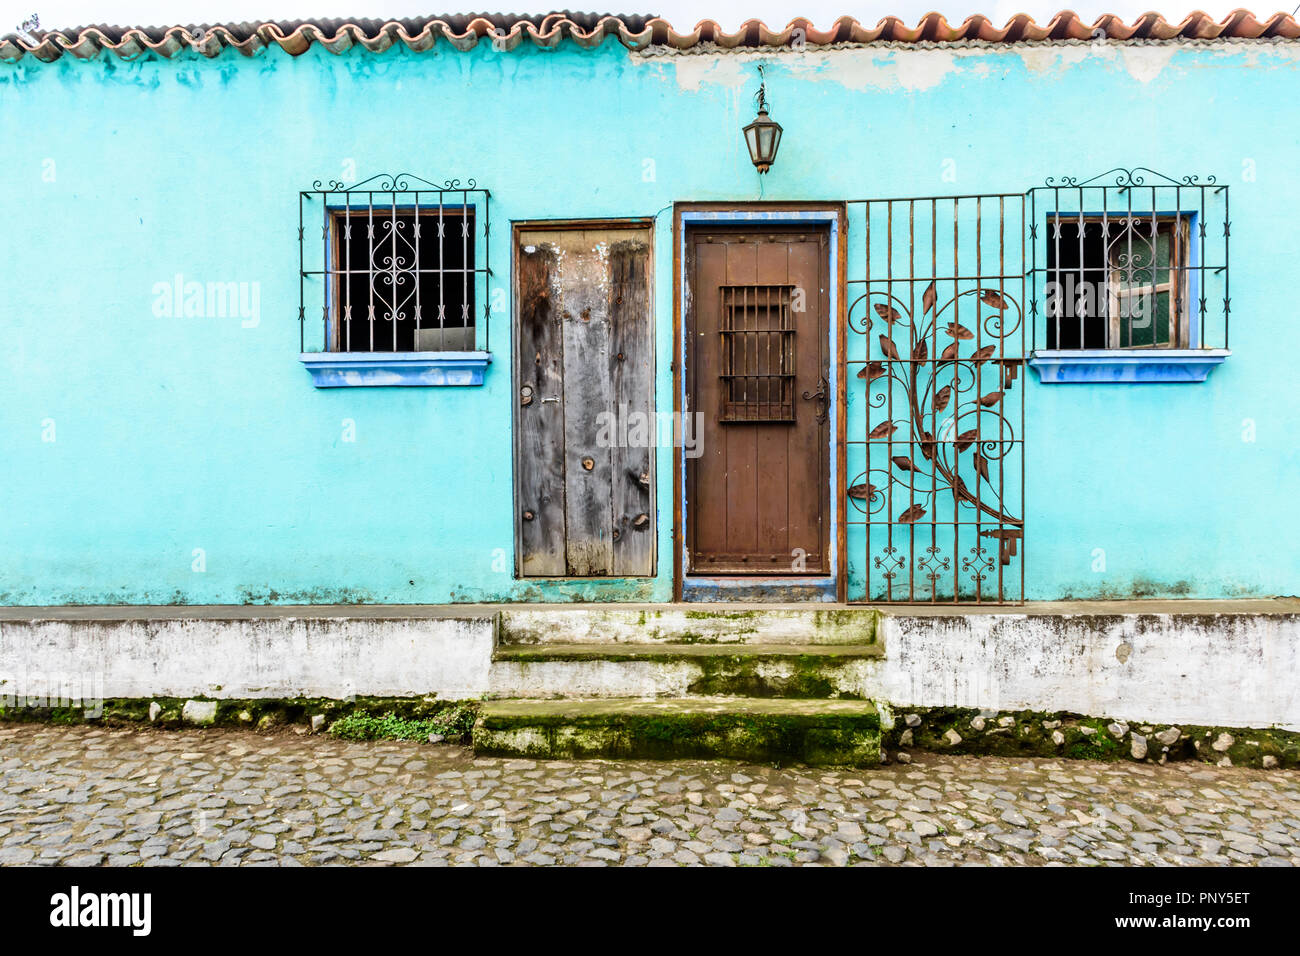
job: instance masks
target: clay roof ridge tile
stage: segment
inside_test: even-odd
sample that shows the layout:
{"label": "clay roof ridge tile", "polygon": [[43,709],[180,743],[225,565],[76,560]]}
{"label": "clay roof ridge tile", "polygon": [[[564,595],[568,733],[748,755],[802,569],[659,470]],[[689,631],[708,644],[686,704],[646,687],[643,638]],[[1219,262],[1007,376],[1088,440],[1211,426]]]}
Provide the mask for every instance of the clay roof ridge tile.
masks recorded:
{"label": "clay roof ridge tile", "polygon": [[465,51],[487,36],[513,50],[527,39],[539,47],[553,47],[566,38],[583,47],[596,47],[611,37],[634,51],[656,44],[682,50],[709,43],[723,50],[788,46],[802,30],[802,43],[815,46],[882,41],[901,43],[968,42],[1007,43],[1090,39],[1098,35],[1118,40],[1300,39],[1300,25],[1292,15],[1280,11],[1262,21],[1246,9],[1236,9],[1219,21],[1198,9],[1175,25],[1156,12],[1143,13],[1130,24],[1114,14],[1102,14],[1090,25],[1071,10],[1061,10],[1043,26],[1021,12],[999,27],[984,15],[971,15],[959,24],[950,24],[941,13],[930,11],[912,25],[895,16],[883,16],[873,28],[844,15],[822,30],[806,17],[793,17],[783,28],[773,29],[759,19],[747,19],[732,33],[708,18],[682,33],[664,19],[642,14],[606,14],[558,11],[542,15],[496,14],[448,14],[419,18],[353,18],[152,26],[88,25],[69,29],[38,31],[33,35],[8,34],[0,38],[0,58],[13,61],[29,55],[48,62],[68,53],[89,60],[105,49],[126,60],[152,52],[168,58],[189,47],[213,58],[230,46],[247,56],[273,43],[295,57],[315,43],[340,53],[358,43],[371,52],[381,52],[399,42],[416,52],[430,49],[440,38]]}

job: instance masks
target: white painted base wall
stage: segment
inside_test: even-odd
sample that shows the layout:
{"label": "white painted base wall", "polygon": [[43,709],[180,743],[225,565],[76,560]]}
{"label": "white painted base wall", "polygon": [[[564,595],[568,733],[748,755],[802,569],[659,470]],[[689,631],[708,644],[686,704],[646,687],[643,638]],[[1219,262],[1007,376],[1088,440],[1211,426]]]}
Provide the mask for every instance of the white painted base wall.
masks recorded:
{"label": "white painted base wall", "polygon": [[[1300,613],[1036,613],[883,614],[880,624],[884,658],[864,661],[856,679],[867,694],[899,708],[953,706],[998,710],[1066,711],[1150,722],[1300,729]],[[57,696],[61,687],[79,684],[91,698],[191,697],[243,698],[437,695],[448,700],[527,692],[514,665],[492,664],[496,609],[466,609],[459,618],[442,609],[437,616],[377,617],[373,608],[361,616],[213,616],[119,619],[71,616],[18,618],[12,608],[0,620],[0,697]],[[576,667],[571,680],[551,674],[545,693],[669,695],[680,693],[685,674],[678,664],[657,669],[632,661],[624,674],[616,662]],[[564,610],[574,618],[576,633],[593,633],[589,615],[606,616],[608,608]]]}
{"label": "white painted base wall", "polygon": [[1049,710],[1143,721],[1300,730],[1300,614],[973,614],[949,616],[884,615],[881,623],[886,650],[878,696],[897,706],[960,706],[1004,710]]}
{"label": "white painted base wall", "polygon": [[60,682],[95,687],[100,698],[192,697],[255,698],[437,695],[451,700],[478,697],[487,686],[494,639],[493,616],[464,618],[317,618],[0,621],[0,695],[7,697],[56,695]]}

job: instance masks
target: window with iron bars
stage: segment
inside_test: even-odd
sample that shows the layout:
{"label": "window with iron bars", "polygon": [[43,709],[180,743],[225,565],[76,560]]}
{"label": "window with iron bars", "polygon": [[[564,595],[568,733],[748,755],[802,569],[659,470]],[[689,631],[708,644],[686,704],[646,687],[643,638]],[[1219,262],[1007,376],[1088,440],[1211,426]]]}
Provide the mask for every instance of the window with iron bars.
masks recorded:
{"label": "window with iron bars", "polygon": [[1214,177],[1174,179],[1144,168],[1113,171],[1088,180],[1048,179],[1046,185],[1029,190],[1030,307],[1035,316],[1033,348],[1046,350],[1227,349],[1230,300],[1228,288],[1228,186],[1217,184]]}
{"label": "window with iron bars", "polygon": [[722,422],[794,422],[795,329],[791,313],[794,285],[723,285],[721,289],[721,336]]}
{"label": "window with iron bars", "polygon": [[[300,192],[300,348],[307,351],[307,315],[318,308],[322,319],[321,352],[456,352],[489,350],[488,190],[452,179],[439,185],[409,174],[375,176],[351,187],[332,181]],[[309,240],[319,222],[320,244]]]}

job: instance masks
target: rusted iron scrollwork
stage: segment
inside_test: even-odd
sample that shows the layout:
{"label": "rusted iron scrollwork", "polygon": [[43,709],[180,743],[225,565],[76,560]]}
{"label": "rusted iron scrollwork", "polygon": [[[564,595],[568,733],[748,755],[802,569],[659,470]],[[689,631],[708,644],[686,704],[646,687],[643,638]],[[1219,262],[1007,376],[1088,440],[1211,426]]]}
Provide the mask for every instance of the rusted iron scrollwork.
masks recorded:
{"label": "rusted iron scrollwork", "polygon": [[437,182],[406,172],[377,174],[351,185],[341,180],[314,180],[311,189],[299,191],[300,350],[308,350],[308,311],[320,316],[322,352],[490,351],[489,220],[490,191],[479,187],[475,179],[445,179]]}

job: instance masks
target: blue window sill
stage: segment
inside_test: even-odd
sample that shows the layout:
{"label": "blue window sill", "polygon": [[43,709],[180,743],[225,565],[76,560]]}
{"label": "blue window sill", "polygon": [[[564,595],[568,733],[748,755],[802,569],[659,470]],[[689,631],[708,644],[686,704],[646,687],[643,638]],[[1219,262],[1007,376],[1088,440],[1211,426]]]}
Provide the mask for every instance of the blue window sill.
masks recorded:
{"label": "blue window sill", "polygon": [[486,369],[493,359],[489,351],[460,352],[343,353],[338,352],[301,353],[300,359],[312,377],[313,385],[318,388],[345,387],[379,387],[396,386],[417,387],[482,386]]}
{"label": "blue window sill", "polygon": [[1092,383],[1170,383],[1203,382],[1218,365],[1222,364],[1230,352],[1226,349],[1151,349],[1043,350],[1035,351],[1029,363],[1044,384]]}

